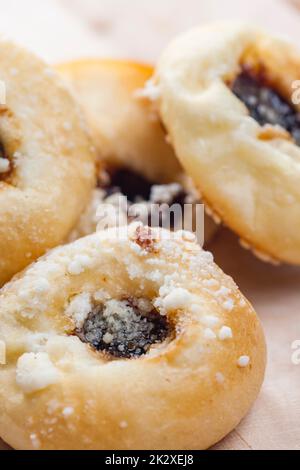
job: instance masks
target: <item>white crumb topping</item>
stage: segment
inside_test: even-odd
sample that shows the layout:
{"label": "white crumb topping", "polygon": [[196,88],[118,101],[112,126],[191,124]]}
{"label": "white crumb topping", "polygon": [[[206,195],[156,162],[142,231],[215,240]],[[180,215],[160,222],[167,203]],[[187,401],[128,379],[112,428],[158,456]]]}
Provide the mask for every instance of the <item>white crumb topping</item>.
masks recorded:
{"label": "white crumb topping", "polygon": [[231,299],[229,299],[223,302],[223,308],[228,311],[232,311],[234,307],[234,301]]}
{"label": "white crumb topping", "polygon": [[135,99],[136,98],[146,98],[153,102],[159,99],[161,95],[161,91],[159,86],[154,83],[152,79],[151,79],[146,82],[146,83],[143,89],[136,90],[134,94]]}
{"label": "white crumb topping", "polygon": [[231,292],[231,290],[224,286],[222,286],[219,290],[215,292],[215,294],[217,297],[221,297],[221,296],[225,297],[229,295]]}
{"label": "white crumb topping", "polygon": [[74,275],[79,275],[83,273],[86,269],[86,268],[90,267],[92,262],[91,258],[85,255],[76,255],[72,261],[70,262],[68,266],[68,270],[69,274]]}
{"label": "white crumb topping", "polygon": [[163,274],[158,270],[154,270],[146,275],[146,278],[151,281],[156,282],[158,283],[162,281],[163,277]]}
{"label": "white crumb topping", "polygon": [[20,314],[22,318],[27,319],[33,319],[35,316],[35,312],[33,310],[27,309],[24,308],[21,312]]}
{"label": "white crumb topping", "polygon": [[30,439],[32,444],[34,448],[35,449],[37,450],[41,448],[41,443],[37,435],[38,434],[33,433],[31,434],[30,435]]}
{"label": "white crumb topping", "polygon": [[242,356],[238,359],[237,363],[239,367],[243,368],[247,367],[250,363],[250,357],[248,356]]}
{"label": "white crumb topping", "polygon": [[189,231],[185,230],[179,230],[175,232],[175,238],[183,239],[184,241],[191,242],[196,242],[197,240],[197,238],[195,234]]}
{"label": "white crumb topping", "polygon": [[216,379],[219,384],[223,384],[225,382],[225,378],[223,374],[221,372],[217,372],[215,378],[216,376]]}
{"label": "white crumb topping", "polygon": [[139,310],[144,313],[149,313],[153,310],[153,306],[152,302],[148,299],[144,298],[140,298],[136,300],[136,305]]}
{"label": "white crumb topping", "polygon": [[66,309],[66,315],[73,320],[77,328],[81,328],[88,315],[92,310],[91,294],[87,293],[81,293],[74,297]]}
{"label": "white crumb topping", "polygon": [[208,328],[207,327],[204,331],[204,337],[207,339],[216,339],[216,335],[213,331],[212,329]]}
{"label": "white crumb topping", "polygon": [[[41,264],[41,269],[45,274],[53,276],[58,275],[60,274],[62,270],[62,265],[61,267],[58,263],[48,260],[47,259],[47,263],[43,262],[43,264]],[[38,263],[37,262],[36,267],[38,267]]]}
{"label": "white crumb topping", "polygon": [[62,412],[63,416],[66,418],[67,418],[74,414],[74,410],[75,411],[73,407],[65,407]]}
{"label": "white crumb topping", "polygon": [[132,251],[138,256],[142,257],[147,255],[147,254],[146,250],[142,250],[144,249],[136,243],[132,242],[130,242],[129,246]]}
{"label": "white crumb topping", "polygon": [[241,308],[242,306],[242,308],[246,306],[247,304],[244,298],[241,298],[239,304]]}
{"label": "white crumb topping", "polygon": [[223,341],[228,339],[232,339],[233,337],[232,329],[230,327],[224,326],[220,329],[220,330],[218,334],[219,339]]}
{"label": "white crumb topping", "polygon": [[0,156],[0,174],[3,173],[5,173],[9,171],[10,167],[10,163],[8,159],[4,158],[1,158]]}
{"label": "white crumb topping", "polygon": [[143,273],[141,268],[138,266],[129,262],[126,268],[130,279],[133,280],[139,278],[141,278]]}
{"label": "white crumb topping", "polygon": [[103,337],[103,342],[106,344],[111,344],[114,339],[114,336],[112,334],[108,333],[106,333]]}
{"label": "white crumb topping", "polygon": [[121,421],[119,425],[121,429],[125,429],[129,426],[128,425],[127,421]]}
{"label": "white crumb topping", "polygon": [[211,315],[207,315],[201,318],[201,323],[202,323],[208,327],[212,328],[216,326],[220,321],[218,317]]}
{"label": "white crumb topping", "polygon": [[48,292],[50,289],[50,285],[49,281],[45,278],[40,278],[36,280],[35,280],[33,284],[33,289],[35,293],[40,294]]}
{"label": "white crumb topping", "polygon": [[180,194],[182,190],[182,186],[181,185],[177,183],[172,183],[174,184],[162,185],[153,185],[151,189],[150,200],[152,203],[157,204],[163,204],[161,203],[170,204],[174,199],[174,198]]}
{"label": "white crumb topping", "polygon": [[58,371],[51,361],[47,353],[25,353],[18,359],[16,371],[16,383],[24,393],[33,393],[44,389],[58,382],[59,376]]}
{"label": "white crumb topping", "polygon": [[110,295],[103,289],[99,289],[101,290],[96,291],[93,295],[94,300],[97,302],[101,303],[106,301],[110,299]]}
{"label": "white crumb topping", "polygon": [[4,341],[0,340],[0,365],[6,365],[6,343]]}
{"label": "white crumb topping", "polygon": [[181,288],[174,288],[163,300],[163,306],[167,311],[171,310],[184,309],[188,307],[192,299],[192,296],[190,292],[185,289]]}
{"label": "white crumb topping", "polygon": [[212,287],[217,287],[219,284],[220,283],[216,280],[212,278],[210,279],[205,279],[203,280],[203,284],[204,286],[209,288]]}
{"label": "white crumb topping", "polygon": [[26,340],[26,344],[28,352],[35,352],[33,353],[43,352],[48,341],[50,337],[50,334],[42,333],[31,333],[33,334],[29,334]]}

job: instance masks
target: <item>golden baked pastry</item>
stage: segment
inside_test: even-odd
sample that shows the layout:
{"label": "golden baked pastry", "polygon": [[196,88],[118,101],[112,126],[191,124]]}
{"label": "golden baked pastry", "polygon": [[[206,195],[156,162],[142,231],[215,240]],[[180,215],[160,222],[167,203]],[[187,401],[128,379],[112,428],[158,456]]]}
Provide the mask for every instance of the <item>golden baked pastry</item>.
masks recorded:
{"label": "golden baked pastry", "polygon": [[257,396],[263,380],[266,356],[264,337],[260,323],[253,309],[232,280],[215,265],[211,254],[202,250],[191,233],[173,233],[133,223],[128,227],[103,231],[54,250],[4,287],[0,294],[0,341],[2,353],[0,371],[0,436],[15,449],[111,449],[121,450],[146,449],[205,449],[221,439],[240,422]]}
{"label": "golden baked pastry", "polygon": [[[157,114],[151,105],[151,83],[147,81],[153,74],[153,68],[139,63],[111,60],[81,60],[60,65],[56,68],[71,84],[74,95],[82,105],[101,161],[105,163],[108,179],[103,180],[101,171],[98,184],[99,188],[95,190],[91,203],[83,214],[79,224],[71,235],[71,240],[95,232],[97,224],[96,209],[103,202],[116,203],[121,195],[126,195],[130,203],[143,201],[157,203],[179,203],[183,205],[185,201],[199,201],[199,195],[195,190],[191,181],[184,172],[166,139],[166,135]],[[216,226],[208,216],[205,220],[205,237],[207,242],[216,231]],[[147,83],[147,94],[141,92]]]}
{"label": "golden baked pastry", "polygon": [[300,109],[297,100],[292,99],[294,81],[299,74],[300,54],[290,43],[243,24],[219,23],[193,30],[176,39],[163,53],[156,72],[157,104],[175,151],[186,171],[192,176],[204,199],[215,214],[240,236],[244,246],[249,247],[264,260],[300,264],[300,235],[294,226],[300,218],[300,147]]}
{"label": "golden baked pastry", "polygon": [[91,148],[91,142],[86,133],[81,115],[67,89],[63,86],[61,78],[40,60],[25,50],[1,38],[0,43],[1,58],[0,65],[0,79],[6,90],[6,103],[0,105],[0,222],[0,285],[45,252],[63,241],[77,221],[90,196],[94,184],[95,174],[94,152]]}

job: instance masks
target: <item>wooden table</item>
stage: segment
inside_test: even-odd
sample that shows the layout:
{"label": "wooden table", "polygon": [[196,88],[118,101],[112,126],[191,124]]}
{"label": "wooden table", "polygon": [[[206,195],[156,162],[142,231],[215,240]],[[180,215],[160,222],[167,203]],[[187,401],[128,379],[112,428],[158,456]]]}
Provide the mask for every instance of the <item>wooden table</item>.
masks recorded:
{"label": "wooden table", "polygon": [[[222,18],[240,18],[257,23],[299,42],[300,9],[298,0],[211,0],[206,2],[197,0],[103,0],[39,0],[0,0],[0,30],[32,49],[51,62],[84,56],[126,57],[146,61],[155,61],[165,43],[178,32],[199,23]],[[259,398],[250,413],[236,430],[214,449],[254,449],[300,449],[300,366],[292,363],[292,343],[300,338],[300,268],[270,266],[262,263],[240,247],[235,237],[226,230],[222,230],[210,246],[218,264],[234,278],[248,298],[252,301],[264,324],[268,344],[269,358],[265,383]],[[0,441],[0,449],[8,449]]]}

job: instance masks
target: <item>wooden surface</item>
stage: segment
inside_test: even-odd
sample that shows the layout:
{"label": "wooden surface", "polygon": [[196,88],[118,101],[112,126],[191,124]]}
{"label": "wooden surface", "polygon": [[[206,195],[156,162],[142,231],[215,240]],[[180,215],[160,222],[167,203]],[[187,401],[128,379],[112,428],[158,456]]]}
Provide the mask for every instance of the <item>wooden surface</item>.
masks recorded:
{"label": "wooden surface", "polygon": [[[29,47],[51,62],[84,56],[98,56],[132,58],[144,61],[155,61],[161,49],[171,37],[180,31],[202,22],[224,18],[241,18],[259,24],[299,42],[300,8],[299,0],[184,0],[42,0],[0,0],[0,31]],[[300,449],[300,366],[292,363],[292,343],[300,338],[300,268],[268,266],[257,260],[249,253],[240,248],[235,237],[226,230],[222,230],[210,247],[214,254],[217,262],[228,274],[232,275],[248,298],[252,301],[264,325],[268,344],[269,356],[266,380],[259,398],[250,413],[236,430],[215,448],[217,449],[273,449]],[[0,441],[0,448],[7,449]]]}

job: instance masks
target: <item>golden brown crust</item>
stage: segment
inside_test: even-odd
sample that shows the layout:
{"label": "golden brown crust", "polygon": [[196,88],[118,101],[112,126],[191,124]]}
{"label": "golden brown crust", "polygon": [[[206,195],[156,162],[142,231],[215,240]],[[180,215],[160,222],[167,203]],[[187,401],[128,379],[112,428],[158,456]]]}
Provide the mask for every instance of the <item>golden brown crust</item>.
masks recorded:
{"label": "golden brown crust", "polygon": [[139,93],[153,74],[153,67],[137,63],[113,60],[80,60],[73,62],[59,65],[57,69],[70,83],[74,93],[84,109],[100,158],[110,166],[118,166],[125,165],[136,171],[141,173],[151,181],[164,183],[168,182],[182,173],[182,169],[170,145],[167,144],[164,131],[156,113],[148,100],[139,98]]}
{"label": "golden brown crust", "polygon": [[291,103],[292,82],[296,79],[300,64],[300,53],[289,43],[281,39],[272,37],[247,25],[221,23],[193,30],[174,41],[163,54],[155,78],[161,94],[157,104],[175,150],[183,166],[190,175],[213,211],[255,251],[263,254],[264,258],[296,264],[300,264],[300,234],[293,228],[300,215],[299,168],[300,150],[287,132],[269,125],[263,127],[250,117],[247,108],[233,93],[228,85],[239,73],[242,66],[252,70],[263,69],[266,80]]}
{"label": "golden brown crust", "polygon": [[[142,229],[135,225],[123,229],[100,232],[67,246],[56,249],[28,269],[4,288],[0,295],[0,340],[6,345],[6,365],[0,367],[0,435],[13,447],[22,449],[205,449],[221,439],[237,425],[247,412],[258,394],[264,375],[266,355],[264,337],[260,323],[252,307],[242,295],[233,281],[213,263],[212,256],[201,249],[189,233],[173,235],[154,229]],[[69,335],[87,313],[86,305],[87,299],[119,299],[124,296],[146,298],[176,326],[176,337],[155,346],[144,356],[138,359],[110,361],[105,355],[93,351],[77,337]],[[140,246],[141,231],[151,237],[151,248]],[[71,304],[76,297],[77,309]]]}
{"label": "golden brown crust", "polygon": [[[100,159],[109,167],[126,167],[142,175],[148,180],[157,184],[168,184],[177,182],[183,185],[188,191],[192,185],[186,177],[175,155],[171,145],[167,142],[165,130],[151,102],[151,92],[155,95],[155,90],[148,81],[153,74],[153,68],[147,65],[131,62],[112,60],[79,60],[57,66],[57,70],[70,82],[75,96],[81,103],[86,115]],[[95,192],[91,205],[83,216],[80,225],[76,231],[75,237],[87,235],[96,227],[95,208],[102,200]],[[206,216],[205,223],[205,235],[206,241],[210,241],[216,230],[216,226],[210,218]],[[148,90],[144,95],[145,84]]]}
{"label": "golden brown crust", "polygon": [[[91,148],[91,142],[86,133],[79,110],[58,75],[38,59],[26,51],[11,43],[1,39],[0,43],[1,57],[0,65],[1,79],[6,87],[6,103],[1,105],[0,134],[2,154],[9,163],[9,172],[0,172],[0,286],[48,249],[62,242],[77,220],[90,195],[95,179],[94,154]],[[2,157],[1,164],[5,164]]]}

